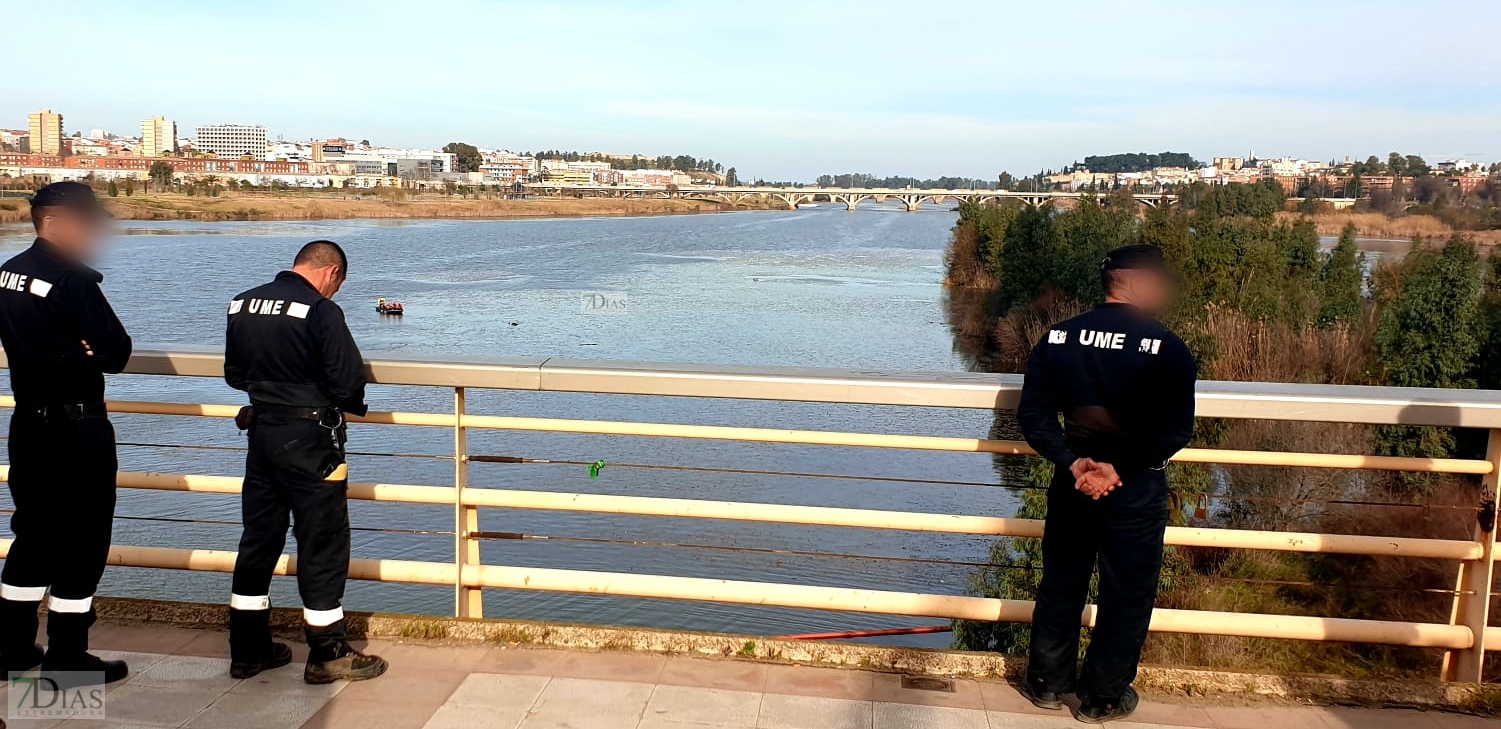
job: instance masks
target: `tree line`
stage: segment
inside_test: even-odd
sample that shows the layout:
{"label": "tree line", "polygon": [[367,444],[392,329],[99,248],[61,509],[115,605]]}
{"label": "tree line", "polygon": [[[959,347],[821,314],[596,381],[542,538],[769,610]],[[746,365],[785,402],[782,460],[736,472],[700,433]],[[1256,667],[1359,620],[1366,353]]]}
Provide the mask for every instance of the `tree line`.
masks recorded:
{"label": "tree line", "polygon": [[[1407,256],[1371,262],[1359,252],[1353,226],[1324,249],[1310,219],[1280,217],[1279,191],[1269,184],[1214,186],[1142,215],[1126,193],[1084,198],[1068,209],[1020,205],[1017,201],[963,202],[947,256],[949,319],[959,347],[982,370],[1019,373],[1032,346],[1053,323],[1099,303],[1098,262],[1112,247],[1140,243],[1160,246],[1181,281],[1182,294],[1167,320],[1194,351],[1203,379],[1440,387],[1501,387],[1501,257],[1483,259],[1469,237],[1415,241]],[[1481,497],[1478,478],[1372,472],[1173,464],[1169,475],[1176,496],[1173,523],[1215,527],[1466,539]],[[1448,622],[1453,566],[1403,559],[1169,547],[1161,588],[1160,607]],[[1259,670],[1404,675],[1436,671],[1439,652],[1407,648],[1154,634],[1146,647],[1148,661]],[[1474,458],[1483,452],[1483,434],[1463,429],[1200,419],[1195,447]],[[1041,567],[1039,540],[1006,538],[994,544],[989,566],[974,573],[972,594],[1015,599],[1034,598]],[[1019,517],[1043,518],[1052,466],[1040,459],[996,457],[1002,484],[1021,490]],[[1023,654],[1028,632],[1016,625],[957,622],[957,647]],[[1019,438],[1012,413],[998,412],[992,437]]]}
{"label": "tree line", "polygon": [[1123,153],[1107,155],[1087,155],[1082,162],[1076,162],[1071,166],[1070,171],[1086,170],[1102,173],[1119,173],[1142,172],[1161,167],[1177,167],[1189,169],[1196,169],[1206,166],[1189,154],[1181,152],[1162,152],[1153,154],[1145,153]]}

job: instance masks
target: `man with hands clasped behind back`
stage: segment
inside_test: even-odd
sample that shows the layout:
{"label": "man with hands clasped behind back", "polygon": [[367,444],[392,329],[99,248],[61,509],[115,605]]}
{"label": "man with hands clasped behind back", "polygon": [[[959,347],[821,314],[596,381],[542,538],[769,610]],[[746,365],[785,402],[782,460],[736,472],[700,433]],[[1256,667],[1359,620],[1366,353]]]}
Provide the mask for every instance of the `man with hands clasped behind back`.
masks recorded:
{"label": "man with hands clasped behind back", "polygon": [[[1152,612],[1163,555],[1163,539],[1169,515],[1165,462],[1192,439],[1196,364],[1185,344],[1157,320],[1171,302],[1175,282],[1158,247],[1138,245],[1113,250],[1099,266],[1106,302],[1089,312],[1053,326],[1029,357],[1017,421],[1029,445],[1055,465],[1043,541],[1043,573],[1034,615],[1025,695],[1038,707],[1061,710],[1063,694],[1078,693],[1080,721],[1100,723],[1130,715],[1140,701],[1132,686]],[[1099,612],[1082,673],[1078,669],[1081,619],[1096,561],[1099,565]]]}

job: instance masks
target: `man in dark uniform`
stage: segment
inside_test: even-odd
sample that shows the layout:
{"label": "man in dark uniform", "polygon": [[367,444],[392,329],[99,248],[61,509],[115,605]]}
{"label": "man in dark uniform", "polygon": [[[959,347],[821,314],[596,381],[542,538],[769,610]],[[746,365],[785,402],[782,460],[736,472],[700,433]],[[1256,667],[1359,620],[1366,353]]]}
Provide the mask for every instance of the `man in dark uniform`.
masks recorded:
{"label": "man in dark uniform", "polygon": [[[1034,614],[1025,693],[1042,708],[1062,708],[1062,694],[1078,691],[1080,720],[1096,724],[1130,715],[1140,700],[1132,687],[1157,592],[1169,506],[1165,462],[1192,439],[1196,364],[1184,343],[1157,320],[1170,304],[1174,284],[1159,248],[1137,244],[1112,251],[1100,265],[1106,302],[1089,312],[1055,325],[1036,346],[1029,359],[1017,416],[1027,443],[1056,466],[1049,492],[1043,551],[1043,574]],[[1081,617],[1097,559],[1100,573],[1097,619],[1082,673],[1077,675]]]}
{"label": "man in dark uniform", "polygon": [[354,650],[348,642],[341,602],[347,577],[350,551],[344,414],[366,414],[364,364],[340,308],[331,300],[347,276],[347,256],[337,244],[320,239],[301,248],[290,271],[280,272],[272,282],[242,293],[229,303],[224,377],[230,386],[247,392],[252,405],[241,413],[240,427],[248,429],[249,444],[242,498],[243,530],[234,574],[230,615],[231,674],[241,679],[291,662],[289,647],[272,641],[269,629],[269,589],[273,572],[284,547],[291,513],[298,554],[297,579],[304,610],[305,635],[311,649],[303,678],[310,683],[371,679],[384,673],[386,661]]}
{"label": "man in dark uniform", "polygon": [[[0,339],[7,354],[16,403],[8,443],[10,465],[9,486],[15,506],[11,524],[15,537],[0,579],[0,669],[20,672],[41,664],[44,673],[79,672],[64,679],[71,684],[120,680],[129,673],[124,661],[104,661],[88,653],[88,633],[96,618],[91,603],[106,564],[115,506],[117,461],[114,431],[104,410],[105,373],[121,373],[130,357],[133,343],[101,291],[102,275],[88,266],[106,237],[110,214],[98,203],[88,185],[62,181],[39,189],[31,200],[31,214],[37,237],[33,245],[0,267]],[[46,653],[36,643],[39,604],[49,588]]]}

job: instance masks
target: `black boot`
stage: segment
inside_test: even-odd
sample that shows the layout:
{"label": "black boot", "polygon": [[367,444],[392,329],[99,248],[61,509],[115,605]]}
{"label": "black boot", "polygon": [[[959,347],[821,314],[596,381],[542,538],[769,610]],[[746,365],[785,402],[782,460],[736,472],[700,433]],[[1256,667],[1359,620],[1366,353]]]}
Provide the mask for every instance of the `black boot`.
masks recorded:
{"label": "black boot", "polygon": [[1083,700],[1076,715],[1076,719],[1081,722],[1093,724],[1100,724],[1121,719],[1131,715],[1139,705],[1139,695],[1133,687],[1128,686],[1121,697],[1113,702],[1104,702],[1093,700]]}
{"label": "black boot", "polygon": [[35,668],[42,662],[43,648],[35,642],[39,625],[38,612],[40,601],[17,601],[0,599],[0,673],[8,672],[21,673]]}
{"label": "black boot", "polygon": [[348,643],[346,630],[342,620],[326,627],[304,626],[310,650],[309,658],[305,668],[304,681],[310,684],[325,684],[340,680],[358,681],[374,678],[383,674],[388,668],[387,662],[378,656],[361,654]]}
{"label": "black boot", "polygon": [[41,665],[43,676],[56,681],[59,688],[66,688],[115,682],[126,678],[129,672],[125,661],[105,660],[88,653],[88,633],[95,620],[95,612],[91,609],[83,613],[62,613],[49,610],[47,629],[49,643]]}
{"label": "black boot", "polygon": [[288,665],[293,657],[288,645],[272,641],[269,625],[270,610],[239,610],[231,608],[229,621],[231,662],[230,673],[234,679],[247,679],[264,671]]}

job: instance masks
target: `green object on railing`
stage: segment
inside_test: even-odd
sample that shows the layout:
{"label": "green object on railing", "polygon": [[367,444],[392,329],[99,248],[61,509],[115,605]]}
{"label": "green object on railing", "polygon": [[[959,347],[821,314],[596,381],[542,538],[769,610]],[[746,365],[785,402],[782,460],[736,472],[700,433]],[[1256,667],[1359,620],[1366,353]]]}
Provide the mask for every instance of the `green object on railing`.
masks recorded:
{"label": "green object on railing", "polygon": [[606,466],[606,461],[602,460],[598,460],[588,465],[589,473],[591,480],[597,479],[601,470]]}

